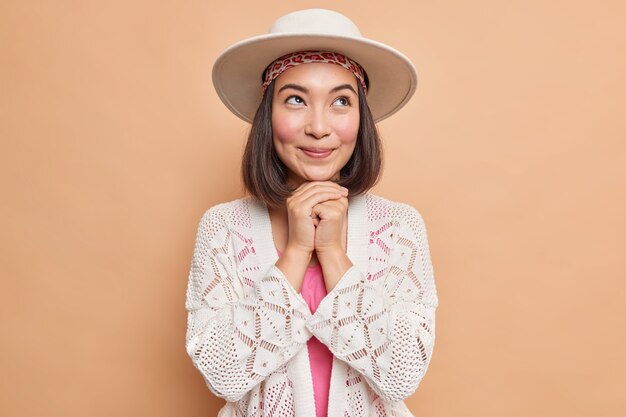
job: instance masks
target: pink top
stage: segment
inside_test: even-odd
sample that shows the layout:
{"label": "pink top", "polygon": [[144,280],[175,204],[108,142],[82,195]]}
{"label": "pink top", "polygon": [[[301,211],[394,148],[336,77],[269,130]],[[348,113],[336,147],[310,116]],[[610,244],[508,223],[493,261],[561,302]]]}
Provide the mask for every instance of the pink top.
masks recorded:
{"label": "pink top", "polygon": [[[316,409],[316,417],[327,417],[328,401],[333,355],[328,348],[315,337],[313,335],[307,343],[312,376]],[[325,285],[321,266],[319,264],[315,266],[307,268],[302,285],[301,294],[309,306],[312,313],[314,313],[320,303],[327,293]]]}
{"label": "pink top", "polygon": [[[316,417],[327,417],[328,402],[333,355],[328,348],[315,337],[312,336],[307,343],[310,364],[313,382],[313,386],[316,412]],[[319,264],[312,267],[308,267],[305,273],[301,289],[301,295],[307,303],[312,313],[314,313],[322,300],[327,294],[321,266]]]}

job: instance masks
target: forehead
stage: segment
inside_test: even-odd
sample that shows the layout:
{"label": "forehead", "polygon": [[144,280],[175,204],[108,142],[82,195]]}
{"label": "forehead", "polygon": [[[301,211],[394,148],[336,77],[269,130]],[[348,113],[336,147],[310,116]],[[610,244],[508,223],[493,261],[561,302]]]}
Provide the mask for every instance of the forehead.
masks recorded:
{"label": "forehead", "polygon": [[295,66],[286,70],[276,78],[275,83],[278,88],[289,83],[293,83],[313,88],[317,86],[322,87],[328,87],[332,88],[338,85],[345,84],[351,84],[356,92],[357,86],[357,80],[353,73],[339,65],[328,63],[308,63]]}

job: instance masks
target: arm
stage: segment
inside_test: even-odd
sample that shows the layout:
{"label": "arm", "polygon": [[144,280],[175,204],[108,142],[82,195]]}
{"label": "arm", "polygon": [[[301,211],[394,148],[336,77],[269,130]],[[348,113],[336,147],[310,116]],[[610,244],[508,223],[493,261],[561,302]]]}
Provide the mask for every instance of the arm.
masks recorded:
{"label": "arm", "polygon": [[379,235],[373,244],[390,254],[384,258],[379,269],[384,272],[382,276],[361,271],[354,266],[349,269],[322,302],[307,325],[313,334],[330,348],[335,356],[347,363],[363,375],[372,389],[387,401],[396,401],[404,399],[416,390],[427,370],[433,350],[435,334],[435,313],[438,303],[425,227],[422,218],[416,210],[404,205],[400,216],[393,221],[394,225]]}
{"label": "arm", "polygon": [[228,401],[237,401],[286,362],[305,346],[310,334],[304,324],[311,314],[305,301],[296,293],[280,270],[274,266],[260,277],[252,262],[248,272],[243,268],[237,268],[244,257],[256,255],[246,246],[237,250],[234,240],[242,240],[228,228],[221,212],[213,207],[202,217],[198,229],[188,284],[186,306],[188,313],[188,325],[186,339],[186,349],[194,364],[201,373],[212,392]]}

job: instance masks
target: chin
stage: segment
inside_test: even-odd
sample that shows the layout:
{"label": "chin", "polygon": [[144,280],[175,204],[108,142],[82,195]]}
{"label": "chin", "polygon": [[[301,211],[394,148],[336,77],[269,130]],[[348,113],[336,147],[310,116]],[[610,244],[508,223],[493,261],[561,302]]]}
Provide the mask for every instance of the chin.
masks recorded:
{"label": "chin", "polygon": [[308,175],[304,177],[306,181],[334,181],[334,182],[338,181],[340,175],[332,173],[334,174],[326,174]]}
{"label": "chin", "polygon": [[319,181],[332,181],[337,182],[340,177],[339,173],[314,172],[306,172],[296,176],[299,180],[308,182]]}

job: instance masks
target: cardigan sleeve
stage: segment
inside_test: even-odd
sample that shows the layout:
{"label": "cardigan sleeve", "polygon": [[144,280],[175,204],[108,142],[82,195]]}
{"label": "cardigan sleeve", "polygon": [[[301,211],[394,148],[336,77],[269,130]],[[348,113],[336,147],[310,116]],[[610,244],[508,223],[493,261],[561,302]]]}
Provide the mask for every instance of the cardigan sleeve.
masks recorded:
{"label": "cardigan sleeve", "polygon": [[376,393],[387,401],[399,401],[409,396],[416,390],[427,370],[433,350],[435,337],[435,313],[438,303],[425,226],[422,218],[414,208],[402,204],[401,214],[393,222],[395,227],[387,229],[387,240],[381,236],[369,242],[388,255],[386,265],[381,271],[361,271],[355,266],[351,267],[327,296],[323,299],[308,325],[314,336],[326,344],[334,355],[345,362],[361,374]]}
{"label": "cardigan sleeve", "polygon": [[235,249],[233,240],[241,238],[241,233],[231,230],[224,219],[225,212],[215,207],[205,213],[198,227],[187,287],[186,306],[188,313],[186,340],[186,350],[196,368],[201,372],[209,388],[214,394],[231,402],[239,400],[269,375],[281,367],[301,349],[312,335],[305,325],[311,314],[306,302],[293,288],[279,269],[274,266],[260,274],[258,262],[251,262],[242,268],[241,261],[247,256],[254,257],[254,247],[250,245]]}

